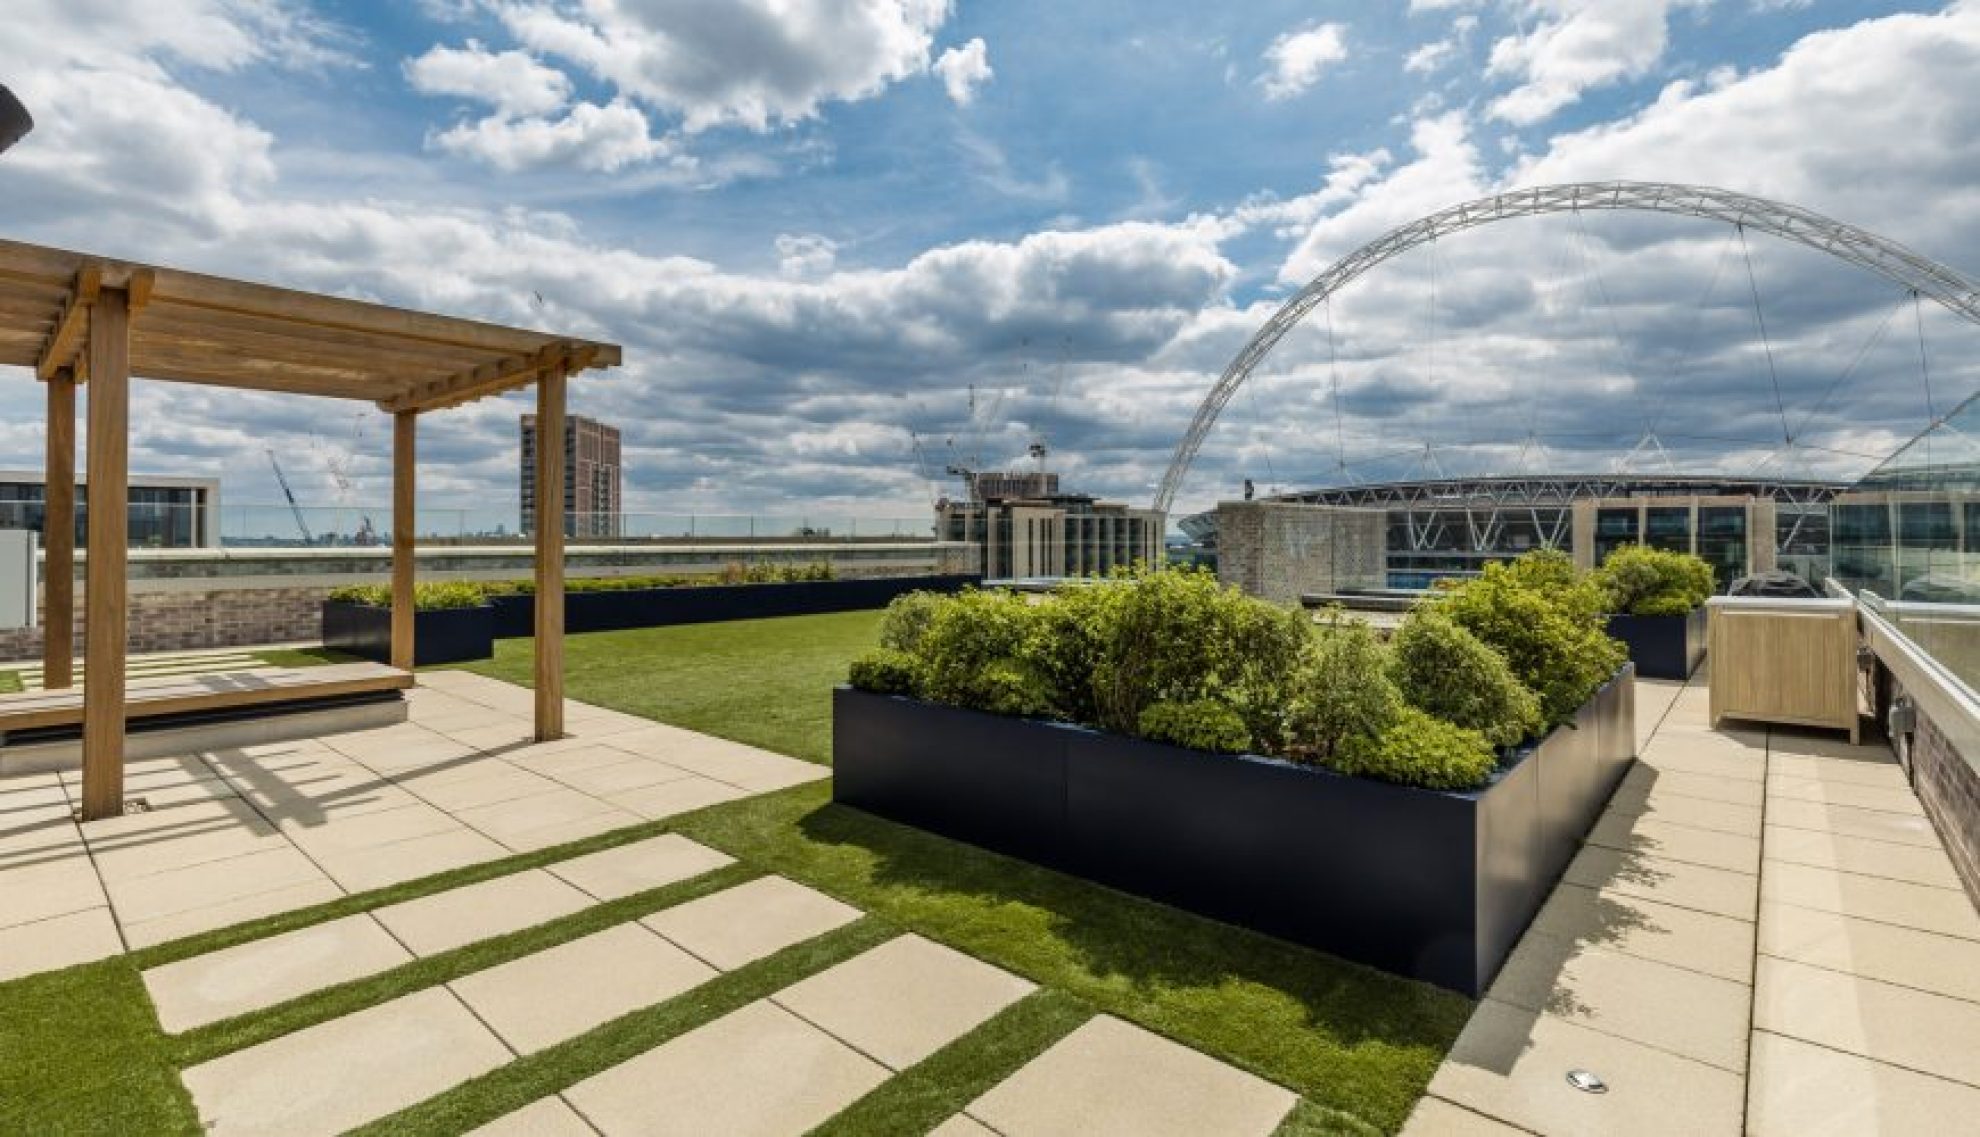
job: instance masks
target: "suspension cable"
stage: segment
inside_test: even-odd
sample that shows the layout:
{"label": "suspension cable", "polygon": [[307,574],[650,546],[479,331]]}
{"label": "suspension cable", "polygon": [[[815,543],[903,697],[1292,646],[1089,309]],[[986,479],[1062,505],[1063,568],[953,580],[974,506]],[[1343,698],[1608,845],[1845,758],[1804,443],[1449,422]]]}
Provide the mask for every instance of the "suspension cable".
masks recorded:
{"label": "suspension cable", "polygon": [[1342,409],[1337,347],[1331,296],[1324,303],[1324,314],[1328,340],[1331,383],[1331,398],[1334,412],[1337,440],[1337,464],[1341,475],[1345,475],[1347,467],[1346,456],[1344,422]]}
{"label": "suspension cable", "polygon": [[1783,432],[1783,444],[1791,449],[1794,444],[1794,438],[1788,423],[1782,390],[1764,318],[1749,246],[1745,236],[1743,223],[1735,223],[1738,231],[1756,319],[1756,323],[1762,343],[1771,383]]}

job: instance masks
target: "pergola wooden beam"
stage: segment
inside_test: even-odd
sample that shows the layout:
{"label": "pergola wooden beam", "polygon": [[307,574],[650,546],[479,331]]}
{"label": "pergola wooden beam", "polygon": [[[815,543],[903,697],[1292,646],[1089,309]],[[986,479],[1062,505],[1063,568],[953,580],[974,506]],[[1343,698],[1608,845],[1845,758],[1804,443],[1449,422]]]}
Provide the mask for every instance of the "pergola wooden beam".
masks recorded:
{"label": "pergola wooden beam", "polygon": [[58,371],[69,367],[81,344],[89,308],[95,302],[101,286],[103,274],[100,266],[88,265],[77,271],[73,288],[65,300],[36,365],[36,377],[46,382]]}
{"label": "pergola wooden beam", "polygon": [[127,602],[128,484],[129,296],[123,289],[105,287],[92,306],[87,345],[92,382],[89,389],[87,462],[90,505],[87,515],[88,546],[86,598],[83,751],[81,815],[85,821],[122,815],[124,809],[125,677]]}
{"label": "pergola wooden beam", "polygon": [[391,593],[390,655],[392,666],[409,671],[415,667],[416,465],[416,441],[417,411],[403,411],[394,414]]}
{"label": "pergola wooden beam", "polygon": [[72,369],[57,370],[46,382],[47,436],[45,455],[43,542],[45,549],[44,576],[45,615],[43,622],[43,687],[49,690],[67,689],[73,682],[75,503],[75,379]]}
{"label": "pergola wooden beam", "polygon": [[565,469],[566,363],[560,360],[544,369],[537,380],[534,639],[534,739],[540,743],[559,739],[564,735],[563,686]]}

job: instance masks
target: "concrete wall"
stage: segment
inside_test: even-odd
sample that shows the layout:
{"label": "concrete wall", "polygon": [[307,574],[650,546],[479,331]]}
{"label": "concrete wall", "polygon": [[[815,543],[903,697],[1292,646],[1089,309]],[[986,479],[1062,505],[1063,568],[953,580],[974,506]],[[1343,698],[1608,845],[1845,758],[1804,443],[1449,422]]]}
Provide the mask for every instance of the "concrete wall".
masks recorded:
{"label": "concrete wall", "polygon": [[1295,603],[1303,594],[1332,592],[1344,588],[1383,586],[1386,582],[1386,513],[1382,510],[1253,501],[1218,504],[1218,579],[1274,603]]}
{"label": "concrete wall", "polygon": [[[391,554],[385,549],[230,550],[132,550],[129,563],[129,651],[195,650],[317,640],[320,634],[320,604],[333,589],[352,584],[387,583]],[[976,572],[973,546],[922,541],[887,544],[868,542],[782,546],[589,546],[567,550],[566,572],[569,578],[716,573],[732,562],[807,563],[830,559],[841,578]],[[463,548],[442,546],[418,551],[418,578],[423,581],[524,579],[532,575],[533,561],[526,547]],[[43,641],[40,627],[0,631],[0,662],[40,659]],[[81,653],[88,608],[82,581],[86,553],[78,552],[74,652]]]}

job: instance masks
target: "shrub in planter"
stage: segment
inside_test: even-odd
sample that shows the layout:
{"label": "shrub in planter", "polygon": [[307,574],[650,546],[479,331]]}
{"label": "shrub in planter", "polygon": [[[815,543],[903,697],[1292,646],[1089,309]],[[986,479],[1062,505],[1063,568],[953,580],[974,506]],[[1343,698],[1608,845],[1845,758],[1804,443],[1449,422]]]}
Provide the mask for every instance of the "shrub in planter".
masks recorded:
{"label": "shrub in planter", "polygon": [[1401,694],[1389,675],[1385,647],[1365,622],[1334,618],[1315,639],[1297,669],[1286,721],[1287,755],[1305,761],[1331,763],[1344,749],[1378,739],[1396,720],[1405,707]]}
{"label": "shrub in planter", "polygon": [[854,688],[880,694],[916,695],[919,689],[919,664],[913,655],[883,646],[857,658],[850,664],[848,680]]}
{"label": "shrub in planter", "polygon": [[1715,590],[1713,571],[1709,564],[1697,556],[1632,544],[1613,551],[1594,575],[1595,584],[1603,590],[1608,612],[1642,616],[1681,616],[1704,604]]}
{"label": "shrub in planter", "polygon": [[1404,706],[1377,738],[1353,737],[1338,749],[1326,763],[1342,773],[1434,789],[1468,790],[1487,782],[1497,767],[1497,754],[1492,744],[1480,732],[1448,723],[1416,707]]}
{"label": "shrub in planter", "polygon": [[928,626],[948,598],[941,594],[925,591],[914,591],[898,596],[889,603],[882,618],[879,634],[880,646],[899,652],[912,653],[916,651]]}
{"label": "shrub in planter", "polygon": [[[486,603],[486,594],[480,585],[468,582],[429,582],[416,584],[414,591],[415,611],[433,611],[479,607]],[[328,595],[328,600],[387,608],[392,606],[391,587],[384,585],[356,585],[333,589]]]}
{"label": "shrub in planter", "polygon": [[1051,684],[1034,660],[1035,609],[1024,598],[1009,592],[965,590],[940,608],[923,631],[918,646],[920,694],[933,701],[1000,714],[1029,716],[1053,713],[1055,700]]}
{"label": "shrub in planter", "polygon": [[1137,733],[1143,738],[1198,750],[1220,753],[1242,753],[1251,747],[1251,736],[1243,720],[1234,709],[1216,700],[1204,699],[1187,702],[1162,702],[1149,705],[1140,715]]}
{"label": "shrub in planter", "polygon": [[1508,564],[1488,564],[1481,576],[1451,589],[1437,606],[1458,624],[1504,655],[1517,679],[1537,696],[1546,724],[1564,722],[1613,675],[1626,658],[1625,647],[1605,634],[1605,596],[1591,581],[1577,575],[1566,555],[1550,552],[1528,555]]}
{"label": "shrub in planter", "polygon": [[1435,606],[1419,606],[1407,616],[1390,641],[1389,672],[1405,701],[1438,719],[1479,732],[1490,743],[1503,748],[1538,734],[1544,724],[1538,698],[1515,677],[1504,656]]}

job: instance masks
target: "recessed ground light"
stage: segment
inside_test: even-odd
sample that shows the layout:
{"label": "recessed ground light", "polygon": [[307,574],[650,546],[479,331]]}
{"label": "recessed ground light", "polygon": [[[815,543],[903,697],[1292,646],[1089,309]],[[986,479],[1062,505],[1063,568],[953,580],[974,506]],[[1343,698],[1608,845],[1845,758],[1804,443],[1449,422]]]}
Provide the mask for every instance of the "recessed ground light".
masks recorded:
{"label": "recessed ground light", "polygon": [[1605,1094],[1608,1088],[1606,1082],[1592,1071],[1581,1069],[1569,1070],[1566,1076],[1568,1083],[1575,1088],[1584,1092],[1594,1094]]}

